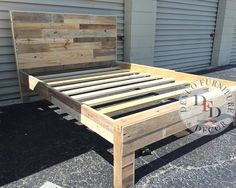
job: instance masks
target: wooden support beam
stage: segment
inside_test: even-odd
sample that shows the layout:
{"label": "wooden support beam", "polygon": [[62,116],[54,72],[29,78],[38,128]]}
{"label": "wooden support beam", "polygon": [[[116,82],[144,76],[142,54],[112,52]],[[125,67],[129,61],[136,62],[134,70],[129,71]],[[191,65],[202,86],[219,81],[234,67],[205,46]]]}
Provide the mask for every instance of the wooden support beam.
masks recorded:
{"label": "wooden support beam", "polygon": [[53,87],[66,85],[71,84],[84,82],[100,80],[102,79],[113,78],[123,76],[138,74],[137,72],[132,72],[122,70],[118,71],[114,71],[109,73],[111,74],[100,74],[96,76],[94,75],[88,75],[81,78],[80,76],[79,78],[67,79],[59,81],[47,82],[47,84]]}
{"label": "wooden support beam", "polygon": [[[165,105],[149,110],[118,119],[116,122],[122,124],[123,128],[124,151],[130,150],[128,153],[124,153],[124,155],[157,141],[167,137],[181,131],[187,129],[187,127],[184,123],[182,119],[179,114],[180,106],[179,102],[175,102],[170,104]],[[219,90],[215,90],[202,94],[207,101],[211,101],[218,106],[224,101],[224,96]],[[185,117],[185,119],[190,119],[200,118],[204,115],[202,112],[202,107],[196,107],[196,113],[188,117]],[[189,97],[187,102],[188,106],[194,105],[195,97]],[[236,88],[231,87],[230,90],[236,98]],[[154,114],[151,117],[150,114]]]}
{"label": "wooden support beam", "polygon": [[148,106],[157,104],[161,101],[166,99],[173,98],[177,97],[185,93],[185,90],[183,89],[175,91],[171,92],[170,92],[155,96],[143,98],[143,99],[132,100],[132,101],[122,103],[115,105],[111,105],[111,106],[99,109],[100,112],[109,116],[113,116],[125,113],[132,111],[134,111],[138,109],[148,107]]}
{"label": "wooden support beam", "polygon": [[128,85],[130,84],[143,82],[155,80],[161,79],[157,77],[150,77],[147,75],[143,75],[143,78],[139,78],[133,79],[122,81],[116,82],[105,84],[98,85],[94,86],[90,86],[82,88],[75,89],[64,91],[61,92],[67,95],[74,95],[83,93],[88,92],[104,89],[111,88],[124,85]]}
{"label": "wooden support beam", "polygon": [[[154,76],[156,75],[160,76],[164,78],[169,77],[175,78],[177,82],[178,81],[182,81],[193,82],[206,78],[210,79],[208,78],[210,77],[202,76],[180,72],[177,72],[177,71],[160,68],[142,65],[139,64],[129,63],[118,61],[118,67],[119,65],[121,69],[130,69],[130,71],[136,71],[150,74]],[[217,80],[226,86],[235,86],[235,82],[233,81],[226,80],[214,78],[211,79]]]}
{"label": "wooden support beam", "polygon": [[163,91],[185,86],[189,83],[185,82],[174,82],[176,83],[171,83],[158,86],[150,87],[151,88],[146,88],[138,90],[127,92],[115,95],[105,97],[91,100],[85,101],[83,102],[86,104],[90,106],[94,106],[108,103],[117,101],[126,99],[143,95],[150,93],[159,92],[163,92]]}
{"label": "wooden support beam", "polygon": [[120,70],[116,70],[104,72],[98,72],[87,74],[74,75],[62,77],[54,78],[44,79],[43,81],[47,83],[51,82],[55,82],[67,80],[82,78],[95,76],[104,75],[118,73],[131,72],[127,69],[124,69]]}
{"label": "wooden support beam", "polygon": [[167,79],[162,79],[145,82],[134,84],[129,85],[125,86],[118,87],[104,90],[92,92],[78,95],[70,96],[73,98],[77,100],[84,101],[82,100],[89,99],[97,97],[100,97],[112,94],[116,94],[120,92],[128,91],[141,88],[146,88],[148,87],[160,85],[173,82],[176,80],[169,78],[165,78]]}
{"label": "wooden support beam", "polygon": [[73,71],[60,73],[56,73],[48,74],[40,76],[36,76],[37,78],[41,80],[45,80],[50,79],[57,78],[61,79],[63,77],[81,75],[96,73],[109,71],[118,70],[119,70],[119,67],[111,67],[107,68],[102,68],[87,70]]}
{"label": "wooden support beam", "polygon": [[109,84],[114,82],[130,80],[137,78],[141,78],[149,76],[148,74],[133,74],[135,75],[124,76],[113,78],[106,79],[93,81],[86,82],[73,84],[61,86],[55,87],[53,88],[59,91],[68,90],[70,90],[80,88],[91,86],[103,84],[108,84],[109,82]]}
{"label": "wooden support beam", "polygon": [[[123,140],[123,136],[122,129],[123,128],[118,125],[116,128],[116,130],[114,132],[114,156],[113,154],[114,160],[114,187],[117,188],[126,188],[130,187],[134,185],[135,162],[135,152],[129,152],[129,154],[128,155],[124,155]],[[124,152],[127,153],[128,153],[128,151]]]}
{"label": "wooden support beam", "polygon": [[29,88],[30,90],[35,91],[41,96],[54,104],[63,110],[67,113],[71,115],[76,119],[83,124],[86,124],[86,126],[110,142],[113,143],[114,120],[96,111],[88,106],[84,104],[82,104],[67,96],[55,90],[43,82],[34,77],[27,74],[22,71],[20,71],[21,76],[22,80],[22,84],[23,84]]}

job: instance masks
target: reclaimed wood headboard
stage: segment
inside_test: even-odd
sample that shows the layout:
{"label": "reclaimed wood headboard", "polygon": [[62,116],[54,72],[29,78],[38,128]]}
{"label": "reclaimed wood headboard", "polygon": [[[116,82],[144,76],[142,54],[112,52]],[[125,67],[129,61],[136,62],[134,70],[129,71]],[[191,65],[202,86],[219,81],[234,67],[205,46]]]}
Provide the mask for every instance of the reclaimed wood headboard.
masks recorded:
{"label": "reclaimed wood headboard", "polygon": [[67,69],[67,68],[96,67],[105,66],[114,64],[116,60],[116,45],[117,35],[116,16],[105,16],[91,15],[71,14],[49,13],[26,12],[10,11],[11,16],[12,30],[16,54],[17,68],[25,70],[30,69],[38,70],[38,72],[42,71]]}

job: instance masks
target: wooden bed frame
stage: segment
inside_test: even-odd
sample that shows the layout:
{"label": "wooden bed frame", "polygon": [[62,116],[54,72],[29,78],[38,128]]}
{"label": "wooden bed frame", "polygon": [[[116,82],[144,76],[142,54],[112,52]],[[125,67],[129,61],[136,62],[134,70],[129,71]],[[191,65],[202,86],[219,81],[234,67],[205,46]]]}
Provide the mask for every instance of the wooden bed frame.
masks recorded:
{"label": "wooden bed frame", "polygon": [[[72,116],[87,127],[113,144],[114,156],[114,187],[120,188],[134,185],[135,151],[145,146],[177,133],[187,128],[180,118],[178,97],[184,92],[186,85],[205,77],[158,68],[116,61],[117,42],[116,17],[111,16],[47,13],[20,12],[11,11],[11,17],[12,29],[20,88],[20,92],[23,102],[33,101],[32,90],[40,96],[54,104]],[[236,82],[217,79],[229,88],[236,99]],[[212,89],[205,92],[207,99],[219,100]]]}

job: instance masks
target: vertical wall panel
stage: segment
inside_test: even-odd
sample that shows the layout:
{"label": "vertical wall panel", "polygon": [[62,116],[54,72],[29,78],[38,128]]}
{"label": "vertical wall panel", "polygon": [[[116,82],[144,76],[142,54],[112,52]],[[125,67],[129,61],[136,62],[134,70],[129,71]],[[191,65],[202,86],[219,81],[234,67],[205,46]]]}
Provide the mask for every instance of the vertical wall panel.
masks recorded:
{"label": "vertical wall panel", "polygon": [[97,1],[89,0],[42,0],[38,1],[34,0],[0,0],[0,106],[3,105],[19,102],[19,90],[16,71],[13,43],[11,37],[10,19],[9,14],[9,10],[37,11],[46,12],[54,12],[86,14],[113,15],[117,15],[118,25],[118,53],[118,60],[123,60],[123,43],[122,39],[124,35],[124,0],[95,0]]}
{"label": "vertical wall panel", "polygon": [[157,0],[157,9],[156,34],[154,64],[155,66],[178,70],[185,71],[192,71],[204,68],[210,66],[213,44],[213,37],[212,35],[215,31],[217,10],[218,8],[218,0]]}
{"label": "vertical wall panel", "polygon": [[234,31],[232,43],[231,53],[230,60],[231,65],[232,64],[236,64],[236,24],[235,22]]}

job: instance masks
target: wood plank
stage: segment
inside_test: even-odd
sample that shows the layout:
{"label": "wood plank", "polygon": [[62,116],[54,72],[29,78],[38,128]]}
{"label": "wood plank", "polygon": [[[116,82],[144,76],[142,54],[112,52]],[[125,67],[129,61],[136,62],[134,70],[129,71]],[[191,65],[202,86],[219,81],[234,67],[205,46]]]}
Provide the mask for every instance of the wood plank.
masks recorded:
{"label": "wood plank", "polygon": [[175,91],[162,94],[156,96],[148,97],[141,99],[134,100],[127,102],[125,102],[107,107],[99,109],[100,112],[109,116],[113,116],[129,112],[134,111],[138,109],[144,108],[149,106],[157,104],[163,100],[169,99],[170,98],[174,98],[178,97],[183,94],[186,93],[185,89],[180,89],[182,90],[177,90]]}
{"label": "wood plank", "polygon": [[86,105],[82,104],[63,94],[59,92],[58,92],[43,82],[34,77],[29,75],[26,73],[22,71],[20,71],[21,76],[23,84],[29,88],[27,89],[29,89],[36,92],[41,96],[54,104],[60,108],[67,113],[71,115],[78,120],[78,121],[87,126],[92,130],[106,139],[110,142],[113,143],[113,133],[115,121],[110,118],[99,113]]}
{"label": "wood plank", "polygon": [[115,49],[94,49],[93,54],[94,52],[94,57],[96,57],[108,55],[115,55],[116,51]]}
{"label": "wood plank", "polygon": [[75,29],[74,29],[43,29],[42,32],[42,38],[68,38],[68,35],[70,38],[81,37],[87,37],[85,38],[97,36],[98,37],[112,37],[116,36],[116,29],[96,30],[92,29],[85,30]]}
{"label": "wood plank", "polygon": [[106,84],[102,84],[100,85],[87,87],[75,89],[64,91],[61,92],[67,95],[74,95],[83,93],[88,92],[99,90],[115,87],[119,86],[128,85],[128,84],[144,82],[154,80],[161,79],[157,77],[149,77],[148,75],[144,75],[143,78],[139,78],[123,81],[115,82]]}
{"label": "wood plank", "polygon": [[41,74],[41,75],[46,73],[59,72],[65,71],[65,72],[73,70],[91,69],[94,68],[111,67],[112,67],[116,66],[115,61],[102,61],[101,63],[100,61],[98,65],[97,62],[93,62],[85,63],[86,62],[75,64],[68,64],[62,65],[64,64],[47,67],[38,67],[25,69],[21,69],[23,70],[29,74],[33,75],[36,74]]}
{"label": "wood plank", "polygon": [[[75,50],[81,51],[80,52],[81,55],[87,51],[102,50],[102,43],[100,42],[96,42],[72,43],[71,40],[67,39],[64,39],[63,43],[53,43],[31,44],[27,43],[19,44],[17,46],[17,53],[19,54],[23,54],[28,55],[31,53],[35,53],[50,52],[66,52],[70,51],[72,52]],[[102,55],[102,52],[100,56],[102,56],[106,55],[105,51]],[[112,53],[112,51],[114,49],[110,49]],[[114,51],[113,54],[114,56]]]}
{"label": "wood plank", "polygon": [[53,23],[53,25],[50,21],[50,23],[37,23],[29,22],[23,21],[25,22],[15,22],[15,24],[14,24],[16,28],[24,30],[33,29],[78,29],[80,28],[80,24],[68,23]]}
{"label": "wood plank", "polygon": [[111,143],[113,143],[113,133],[105,128],[101,126],[87,117],[78,113],[77,111],[70,107],[66,104],[54,97],[52,97],[50,101],[58,107],[62,109],[67,113],[77,120],[82,123],[82,122],[86,122],[86,125],[88,128],[96,133],[97,133]]}
{"label": "wood plank", "polygon": [[[173,108],[175,109],[175,107],[179,106],[179,101],[168,104],[157,107],[147,110],[133,114],[120,118],[116,121],[120,121],[123,122],[123,126],[128,127],[129,125],[136,124],[136,123],[144,121],[148,119],[156,116],[158,112],[159,113],[163,114],[169,112],[170,112],[174,109]],[[200,93],[205,93],[207,89],[208,88],[203,87],[196,90]]]}
{"label": "wood plank", "polygon": [[[184,73],[166,69],[148,66],[138,64],[122,62],[121,61],[117,61],[117,65],[118,65],[122,68],[130,69],[130,71],[137,71],[142,73],[146,73],[150,74],[154,76],[156,75],[160,76],[164,78],[168,77],[172,77],[176,79],[176,81],[185,81],[192,82],[197,81],[203,79],[209,79],[209,77],[196,75],[192,74]],[[235,84],[235,82],[227,80],[225,80],[214,78],[214,80],[218,80],[218,81],[226,86],[234,86]]]}
{"label": "wood plank", "polygon": [[26,30],[22,29],[17,29],[19,30],[14,31],[14,37],[17,41],[19,39],[30,38],[32,39],[37,38],[41,38],[42,36],[42,30],[38,29],[39,30],[31,29]]}
{"label": "wood plank", "polygon": [[[67,79],[59,81],[50,81],[46,83],[49,85],[55,87],[55,86],[59,86],[71,84],[84,82],[91,81],[100,80],[109,78],[113,78],[123,76],[138,74],[137,72],[128,72],[128,70],[124,71],[125,70],[122,70],[118,71],[114,71],[109,73],[111,74],[102,74],[95,76],[91,76],[91,75],[87,77],[88,76],[81,78]],[[116,73],[117,72],[119,73]]]}
{"label": "wood plank", "polygon": [[173,125],[169,126],[144,136],[139,139],[138,139],[133,142],[128,142],[123,144],[123,146],[126,152],[125,151],[124,155],[128,155],[128,154],[133,152],[133,150],[135,151],[141,148],[150,144],[158,141],[168,137],[181,131],[186,130],[186,126],[181,122],[180,122]]}
{"label": "wood plank", "polygon": [[112,24],[80,24],[80,27],[79,28],[83,30],[91,29],[95,29],[96,31],[96,29],[100,30],[109,29],[116,29],[116,25]]}
{"label": "wood plank", "polygon": [[49,74],[50,75],[46,74],[41,76],[35,76],[39,79],[44,80],[54,78],[70,76],[79,75],[89,74],[93,73],[104,72],[106,73],[106,71],[121,70],[117,67],[110,67],[108,68],[102,68],[87,70],[72,71],[68,72],[59,73]]}
{"label": "wood plank", "polygon": [[[75,14],[47,13],[21,12],[11,11],[11,19],[13,32],[14,44],[16,48],[16,58],[19,69],[38,69],[46,68],[43,70],[48,71],[47,68],[57,70],[58,66],[62,68],[69,65],[75,65],[78,67],[86,67],[85,64],[89,67],[89,65],[95,64],[102,67],[107,62],[107,66],[111,65],[111,62],[116,62],[116,44],[115,46],[117,36],[116,17],[112,16],[83,15]],[[85,38],[82,41],[81,38]]]}
{"label": "wood plank", "polygon": [[35,45],[46,44],[54,44],[61,43],[65,44],[66,42],[73,43],[73,38],[61,39],[63,38],[30,38],[32,39],[26,38],[22,38],[24,39],[17,39],[17,45],[22,45],[26,44],[30,45],[35,44]]}
{"label": "wood plank", "polygon": [[121,70],[116,70],[112,71],[100,72],[88,74],[76,75],[68,76],[60,78],[50,78],[43,81],[48,82],[52,83],[51,82],[65,81],[73,79],[87,78],[95,76],[106,75],[112,74],[115,73],[126,73],[130,71],[128,70],[125,69]]}
{"label": "wood plank", "polygon": [[[120,188],[125,187],[123,188],[130,187],[135,184],[134,183],[135,163],[135,152],[132,152],[128,155],[124,156],[123,143],[122,145],[123,133],[121,127],[120,128],[118,124],[114,132],[114,155],[113,161],[114,159],[114,187]],[[124,152],[127,153],[128,151]]]}
{"label": "wood plank", "polygon": [[[179,102],[175,102],[173,103],[157,107],[154,109],[149,110],[132,115],[128,118],[122,118],[118,120],[117,119],[117,123],[123,124],[124,130],[124,142],[130,143],[133,142],[135,146],[134,150],[139,149],[136,147],[142,147],[146,144],[151,144],[153,140],[157,141],[166,137],[162,137],[163,135],[166,136],[165,128],[172,125],[177,124],[181,126],[183,120],[179,114],[179,110],[181,106]],[[207,93],[201,94],[209,101],[213,101],[219,108],[223,104],[225,99],[222,93],[217,90],[206,92]],[[204,115],[202,112],[202,106],[196,106],[196,110],[194,114],[189,114],[189,116],[186,116],[185,119],[189,119],[200,118],[200,116]],[[189,97],[187,103],[189,107],[195,105],[195,97]],[[155,136],[160,129],[162,136],[154,138],[154,134]],[[231,88],[231,90],[234,94],[236,98],[236,88]],[[133,148],[130,148],[131,153]],[[182,131],[181,128],[178,132]],[[150,117],[150,112],[152,114]],[[187,128],[185,124],[185,129]],[[177,132],[173,133],[174,134]]]}
{"label": "wood plank", "polygon": [[108,16],[92,15],[88,15],[68,14],[64,14],[64,23],[72,23],[77,24],[75,23],[82,24],[111,24],[115,25],[116,23],[116,17],[112,16]]}
{"label": "wood plank", "polygon": [[108,103],[117,101],[126,99],[143,95],[150,93],[158,92],[163,91],[170,89],[177,88],[183,86],[184,86],[188,83],[186,82],[176,82],[174,83],[166,84],[159,86],[152,87],[139,90],[132,91],[119,94],[105,97],[91,100],[85,101],[83,102],[86,104],[90,106],[94,106]]}
{"label": "wood plank", "polygon": [[[133,133],[138,129],[135,129],[134,123],[132,127],[129,126],[127,128],[129,127],[129,132],[128,134],[124,127],[124,135],[125,135],[123,148],[125,152],[124,153],[124,154],[128,154],[144,146],[165,138],[172,135],[184,130],[187,128],[186,126],[180,118],[179,115],[179,103],[176,102],[176,104],[170,104],[167,109],[165,105],[165,107],[159,107],[158,111],[156,113],[156,119],[152,118],[152,122],[150,121],[151,119],[143,121],[143,125],[139,124],[135,125],[139,127],[139,132],[143,131],[142,132],[137,138],[137,133]],[[204,96],[205,96],[207,100],[212,100],[216,102],[222,99],[222,93],[221,93],[217,91],[210,91],[212,92],[205,93]],[[192,117],[188,117],[188,118],[193,119],[200,119],[202,114],[201,115],[202,110],[201,108],[195,115],[194,113]],[[236,99],[236,87],[229,88],[233,94],[235,99]],[[150,126],[156,127],[155,128],[154,130],[150,130]],[[194,102],[194,98],[190,99],[188,100],[193,100]],[[129,133],[133,134],[134,135],[129,135]],[[224,101],[225,99],[221,100]],[[190,104],[192,103],[187,102]],[[194,103],[193,101],[192,106]],[[168,118],[171,117],[173,118]]]}
{"label": "wood plank", "polygon": [[91,42],[116,42],[116,37],[92,37],[84,38],[86,37],[81,38],[79,37],[77,38],[73,38],[73,42],[76,43]]}
{"label": "wood plank", "polygon": [[[79,53],[75,50],[69,50],[66,52],[44,52],[32,53],[18,54],[18,60],[22,62],[21,65],[21,69],[23,69],[38,68],[40,63],[40,67],[48,67],[58,65],[68,65],[72,64],[89,63],[99,62],[110,61],[114,61],[116,57],[113,55],[95,57],[93,56],[93,52],[92,50],[88,50],[80,51]],[[70,59],[70,61],[66,60]]]}
{"label": "wood plank", "polygon": [[122,128],[118,125],[116,125],[114,131],[114,143],[113,148],[114,152],[113,157],[113,166],[114,164],[113,173],[114,179],[113,183],[115,188],[122,188],[123,180],[122,170],[123,154],[123,135]]}
{"label": "wood plank", "polygon": [[116,42],[112,41],[105,41],[107,42],[103,41],[102,44],[102,49],[112,49],[116,48],[116,44],[117,46]]}
{"label": "wood plank", "polygon": [[174,82],[174,79],[169,78],[167,79],[163,79],[151,81],[141,83],[133,84],[125,86],[123,86],[115,88],[107,89],[99,91],[92,92],[78,95],[70,96],[73,98],[77,100],[81,100],[89,99],[97,97],[101,97],[112,94],[116,94],[120,92],[128,91],[136,89],[148,87],[160,85],[168,83]]}
{"label": "wood plank", "polygon": [[12,14],[13,20],[18,23],[24,22],[39,23],[52,23],[50,22],[59,23],[63,23],[64,21],[63,14],[48,13],[30,12],[21,12],[13,11]]}
{"label": "wood plank", "polygon": [[108,83],[127,80],[138,78],[142,78],[148,76],[147,74],[136,74],[129,76],[125,76],[113,78],[99,80],[86,82],[73,84],[61,86],[55,87],[53,88],[59,91],[68,90],[79,88],[81,88],[91,86]]}
{"label": "wood plank", "polygon": [[103,49],[115,49],[116,47],[116,38],[114,37],[97,37],[91,38],[93,37],[88,38],[85,37],[81,38],[74,38],[73,41],[75,43],[80,42],[78,43],[87,42],[101,42],[102,48]]}

